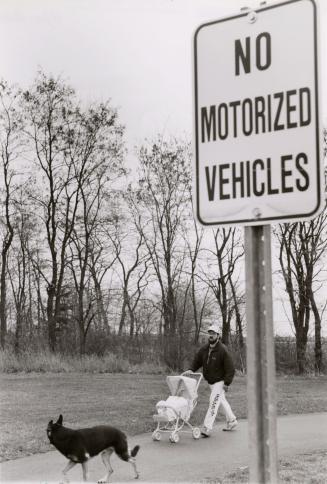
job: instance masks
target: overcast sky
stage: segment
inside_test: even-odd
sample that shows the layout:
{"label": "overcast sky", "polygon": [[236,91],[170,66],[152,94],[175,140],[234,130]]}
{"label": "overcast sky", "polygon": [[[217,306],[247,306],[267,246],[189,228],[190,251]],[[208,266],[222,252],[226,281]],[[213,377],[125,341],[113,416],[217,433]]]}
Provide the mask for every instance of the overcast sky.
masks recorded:
{"label": "overcast sky", "polygon": [[[82,99],[90,100],[111,98],[113,105],[119,108],[121,120],[126,126],[127,139],[130,146],[159,132],[192,135],[193,112],[192,71],[192,39],[195,29],[202,23],[239,13],[242,6],[259,6],[260,1],[246,0],[0,0],[0,53],[1,77],[24,86],[32,82],[38,67],[54,75],[60,74],[73,85]],[[323,51],[321,66],[322,76],[326,83],[327,31],[327,1],[320,0],[319,4],[321,16],[321,46]],[[324,120],[327,118],[326,97],[322,100]]]}
{"label": "overcast sky", "polygon": [[[126,127],[126,139],[131,152],[133,146],[159,133],[186,136],[191,140],[193,125],[193,101],[192,40],[196,28],[203,23],[238,14],[243,6],[258,7],[261,1],[245,0],[0,0],[0,76],[10,83],[16,83],[25,88],[34,80],[38,68],[55,76],[60,75],[72,85],[81,99],[86,101],[111,99],[112,105],[118,108],[121,121]],[[327,86],[327,0],[316,0],[320,11],[321,87]],[[321,89],[321,108],[323,123],[327,126],[327,113],[326,90]],[[133,164],[133,157],[130,153],[129,160]],[[277,3],[269,0],[267,4]]]}

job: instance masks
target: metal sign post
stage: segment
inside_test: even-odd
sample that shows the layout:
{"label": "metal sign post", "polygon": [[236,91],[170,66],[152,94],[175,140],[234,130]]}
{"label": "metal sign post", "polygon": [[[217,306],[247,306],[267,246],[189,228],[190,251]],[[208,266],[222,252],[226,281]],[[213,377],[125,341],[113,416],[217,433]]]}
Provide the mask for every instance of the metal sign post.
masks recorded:
{"label": "metal sign post", "polygon": [[247,385],[250,459],[250,482],[261,483],[274,483],[278,481],[277,474],[276,410],[275,393],[275,364],[272,305],[271,249],[270,225],[251,227],[245,227],[246,298],[247,342]]}

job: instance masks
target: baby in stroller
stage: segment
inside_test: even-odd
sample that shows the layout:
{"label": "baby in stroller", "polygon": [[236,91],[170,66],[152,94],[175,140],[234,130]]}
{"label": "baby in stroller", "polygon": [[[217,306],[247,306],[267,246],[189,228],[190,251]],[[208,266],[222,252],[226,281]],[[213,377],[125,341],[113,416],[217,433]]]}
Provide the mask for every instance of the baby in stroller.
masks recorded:
{"label": "baby in stroller", "polygon": [[[179,432],[192,432],[192,436],[196,439],[200,438],[200,429],[191,425],[189,421],[191,415],[197,403],[198,389],[202,377],[202,373],[193,373],[192,377],[183,375],[177,376],[168,376],[166,380],[171,394],[166,400],[159,401],[156,405],[157,414],[153,416],[154,421],[157,422],[157,427],[152,435],[153,440],[157,441],[161,439],[161,432],[166,432],[170,433],[169,441],[176,444],[179,440]],[[185,424],[189,428],[182,430]]]}

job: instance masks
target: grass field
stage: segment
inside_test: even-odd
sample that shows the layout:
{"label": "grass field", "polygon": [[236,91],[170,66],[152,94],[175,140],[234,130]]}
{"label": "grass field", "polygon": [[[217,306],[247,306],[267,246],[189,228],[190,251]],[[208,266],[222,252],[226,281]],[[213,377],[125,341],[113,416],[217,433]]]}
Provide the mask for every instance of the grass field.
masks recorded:
{"label": "grass field", "polygon": [[[1,388],[0,393],[0,425],[1,429],[0,446],[1,460],[13,459],[35,453],[51,450],[45,431],[48,421],[55,418],[62,412],[66,424],[75,427],[90,426],[106,422],[120,427],[129,435],[150,431],[154,428],[152,416],[155,412],[155,405],[158,400],[167,398],[169,394],[164,375],[118,374],[88,374],[84,373],[48,374],[20,374],[0,375]],[[327,376],[315,378],[286,377],[277,379],[277,406],[279,415],[327,411]],[[246,378],[238,376],[233,382],[228,397],[234,411],[239,418],[245,418],[247,414],[246,389]],[[193,422],[200,424],[207,409],[209,390],[206,383],[201,382],[198,405],[193,414]]]}

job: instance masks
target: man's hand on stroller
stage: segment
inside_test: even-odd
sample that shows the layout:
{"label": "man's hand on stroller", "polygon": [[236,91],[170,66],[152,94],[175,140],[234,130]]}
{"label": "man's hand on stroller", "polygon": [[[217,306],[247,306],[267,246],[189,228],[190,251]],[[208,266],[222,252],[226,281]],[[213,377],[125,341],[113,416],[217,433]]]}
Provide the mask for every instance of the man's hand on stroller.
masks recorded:
{"label": "man's hand on stroller", "polygon": [[193,374],[194,373],[193,370],[189,369],[185,371],[184,370],[183,375]]}

